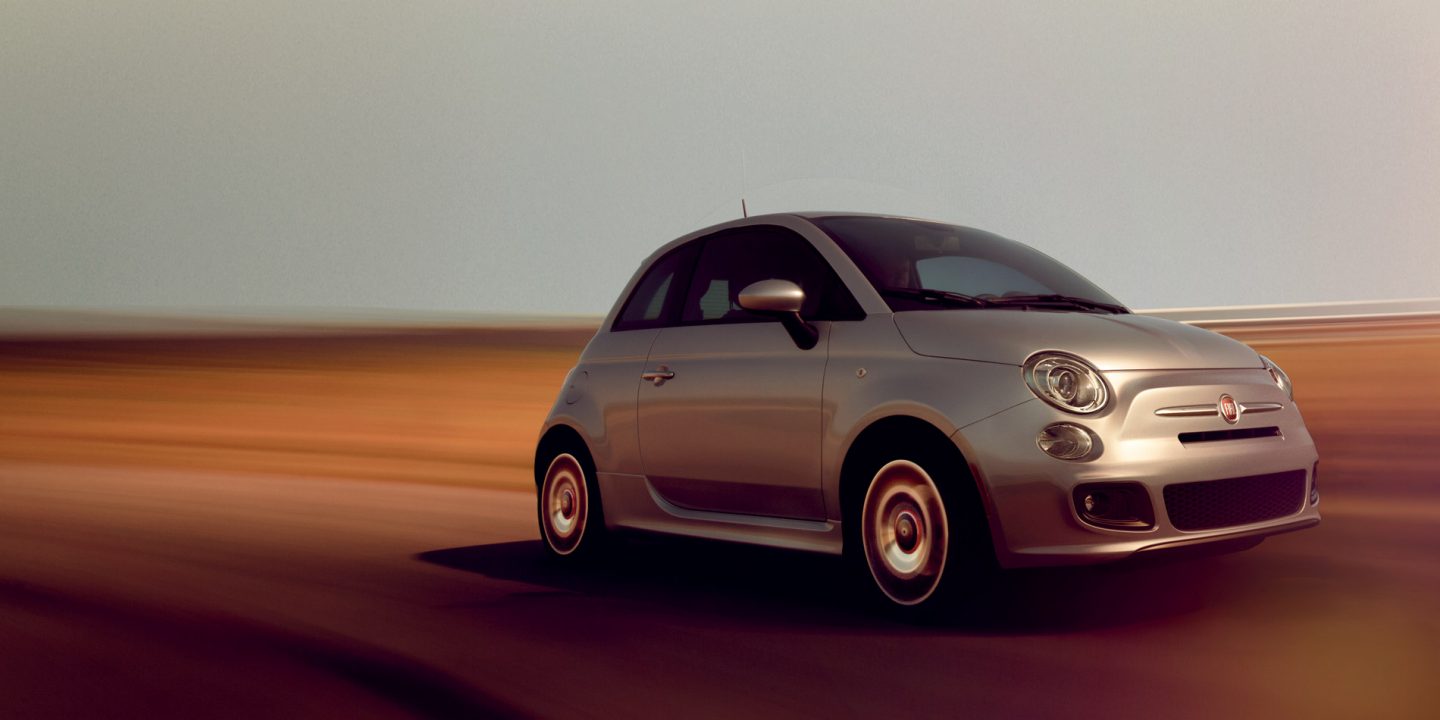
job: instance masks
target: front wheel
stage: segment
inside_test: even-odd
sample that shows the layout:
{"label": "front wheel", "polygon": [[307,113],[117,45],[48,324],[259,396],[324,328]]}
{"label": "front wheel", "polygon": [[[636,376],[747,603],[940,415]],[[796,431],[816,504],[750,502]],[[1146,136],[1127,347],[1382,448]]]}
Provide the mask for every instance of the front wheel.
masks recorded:
{"label": "front wheel", "polygon": [[550,462],[538,490],[538,512],[540,529],[548,551],[553,555],[563,557],[592,554],[602,544],[605,528],[597,490],[594,486],[593,474],[587,472],[587,464],[571,452],[559,452]]}
{"label": "front wheel", "polygon": [[936,465],[922,454],[916,459],[897,458],[881,464],[874,472],[862,505],[859,532],[865,563],[876,588],[895,606],[914,608],[936,606],[941,599],[974,594],[960,587],[981,580],[991,563],[986,562],[987,546],[983,512],[978,513],[964,487],[942,489],[927,467]]}
{"label": "front wheel", "polygon": [[919,605],[932,596],[939,586],[944,574],[949,547],[949,525],[943,500],[936,485],[925,470],[913,462],[901,459],[887,463],[875,474],[864,500],[861,531],[865,560],[877,587],[894,603],[906,606]]}

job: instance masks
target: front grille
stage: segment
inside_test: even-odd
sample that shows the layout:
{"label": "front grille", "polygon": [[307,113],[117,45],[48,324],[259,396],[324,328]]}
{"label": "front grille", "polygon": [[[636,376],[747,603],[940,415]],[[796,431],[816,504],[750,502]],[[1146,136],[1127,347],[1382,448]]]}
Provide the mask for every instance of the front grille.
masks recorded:
{"label": "front grille", "polygon": [[1192,432],[1180,433],[1178,437],[1179,441],[1184,444],[1271,437],[1283,437],[1278,427],[1271,426],[1267,427]]}
{"label": "front grille", "polygon": [[1166,509],[1172,525],[1179,530],[1194,531],[1240,525],[1274,519],[1295,513],[1300,509],[1305,494],[1305,470],[1285,472],[1165,486],[1163,492]]}

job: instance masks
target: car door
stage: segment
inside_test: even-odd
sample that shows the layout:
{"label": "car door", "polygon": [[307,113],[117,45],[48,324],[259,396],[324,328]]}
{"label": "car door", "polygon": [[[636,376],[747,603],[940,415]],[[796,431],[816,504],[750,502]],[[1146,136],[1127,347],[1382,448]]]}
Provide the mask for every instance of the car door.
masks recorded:
{"label": "car door", "polygon": [[[802,237],[786,229],[762,226],[728,231],[704,239],[675,324],[660,329],[645,364],[650,381],[641,383],[638,399],[638,423],[643,469],[652,487],[667,501],[687,509],[816,520],[825,517],[821,483],[822,385],[827,356],[830,316],[849,307],[833,299],[845,290],[818,252]],[[777,319],[744,311],[737,303],[737,294],[750,283],[769,278],[797,282],[808,296],[802,313],[821,333],[814,348],[801,350]]]}

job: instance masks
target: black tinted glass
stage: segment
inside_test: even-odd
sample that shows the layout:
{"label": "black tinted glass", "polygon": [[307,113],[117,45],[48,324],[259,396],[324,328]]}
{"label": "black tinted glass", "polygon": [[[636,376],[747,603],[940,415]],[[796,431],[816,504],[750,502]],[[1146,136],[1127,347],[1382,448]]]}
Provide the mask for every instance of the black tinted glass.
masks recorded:
{"label": "black tinted glass", "polygon": [[655,262],[637,284],[621,311],[612,329],[617,331],[656,327],[666,324],[671,320],[673,307],[681,290],[690,259],[694,254],[694,244],[692,243],[672,251]]}
{"label": "black tinted glass", "polygon": [[799,285],[806,295],[802,316],[812,319],[849,319],[860,312],[823,258],[805,239],[787,230],[776,228],[747,228],[718,234],[707,239],[698,261],[681,314],[682,322],[748,322],[772,319],[743,310],[737,300],[739,292],[752,283],[768,279],[788,280]]}
{"label": "black tinted glass", "polygon": [[[925,290],[1002,301],[1006,298],[1057,295],[1075,297],[1117,306],[1120,302],[1079,274],[1035,249],[987,232],[957,226],[897,218],[838,216],[814,219],[814,223],[826,231],[853,260],[876,289]],[[885,296],[893,311],[953,307],[928,301],[921,297],[890,293]]]}

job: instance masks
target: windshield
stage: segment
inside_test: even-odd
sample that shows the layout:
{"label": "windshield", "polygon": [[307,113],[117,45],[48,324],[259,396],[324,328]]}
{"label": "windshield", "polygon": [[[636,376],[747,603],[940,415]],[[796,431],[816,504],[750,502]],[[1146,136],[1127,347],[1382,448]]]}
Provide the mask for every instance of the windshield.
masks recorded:
{"label": "windshield", "polygon": [[1034,308],[1113,312],[1128,312],[1117,300],[1068,267],[1028,246],[980,230],[930,222],[896,218],[857,216],[831,216],[811,220],[834,239],[884,297],[893,311],[964,308]]}

